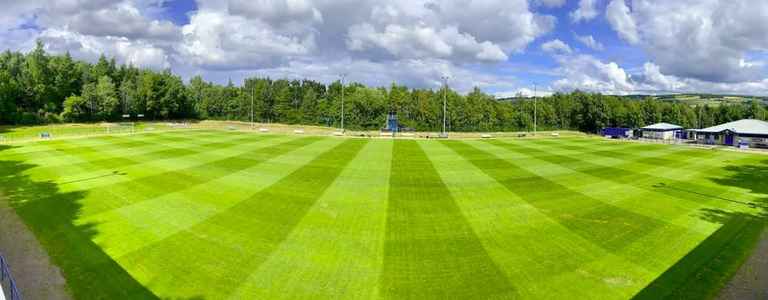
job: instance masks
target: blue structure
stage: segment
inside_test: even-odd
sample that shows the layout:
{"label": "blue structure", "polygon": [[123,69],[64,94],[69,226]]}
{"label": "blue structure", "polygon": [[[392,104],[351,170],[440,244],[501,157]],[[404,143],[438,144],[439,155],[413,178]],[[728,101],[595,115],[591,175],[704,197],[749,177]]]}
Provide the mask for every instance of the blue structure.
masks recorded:
{"label": "blue structure", "polygon": [[396,133],[399,131],[399,125],[396,113],[394,112],[389,112],[387,118],[386,126],[384,130],[389,132]]}
{"label": "blue structure", "polygon": [[612,127],[607,127],[609,128],[604,128],[602,131],[602,135],[608,137],[616,139],[623,138],[631,138],[632,136],[632,129],[628,128]]}

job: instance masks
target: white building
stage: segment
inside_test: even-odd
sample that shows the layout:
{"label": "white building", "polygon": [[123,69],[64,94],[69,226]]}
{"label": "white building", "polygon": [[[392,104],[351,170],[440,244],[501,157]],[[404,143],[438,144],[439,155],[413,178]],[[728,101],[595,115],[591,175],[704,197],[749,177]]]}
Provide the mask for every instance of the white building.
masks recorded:
{"label": "white building", "polygon": [[664,123],[658,123],[651,125],[640,128],[643,138],[652,139],[669,140],[674,139],[679,136],[680,133],[683,132],[683,127],[674,124]]}
{"label": "white building", "polygon": [[707,128],[695,130],[691,130],[691,133],[695,135],[695,139],[700,143],[705,144],[714,144],[734,146],[762,148],[768,148],[768,122],[754,119],[744,119]]}

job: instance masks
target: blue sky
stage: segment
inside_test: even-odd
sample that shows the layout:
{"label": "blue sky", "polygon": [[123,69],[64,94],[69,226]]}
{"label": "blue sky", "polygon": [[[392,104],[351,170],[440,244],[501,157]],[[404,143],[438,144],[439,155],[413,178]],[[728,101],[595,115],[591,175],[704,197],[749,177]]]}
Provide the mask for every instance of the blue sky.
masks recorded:
{"label": "blue sky", "polygon": [[696,92],[766,95],[768,90],[765,62],[768,57],[768,1],[675,0],[394,0],[386,1],[364,0],[115,0],[38,0],[20,1],[1,0],[6,8],[0,14],[0,47],[28,52],[37,38],[43,40],[48,50],[55,53],[69,52],[77,58],[93,61],[102,53],[117,58],[121,62],[157,69],[170,68],[187,79],[198,74],[214,82],[239,81],[248,76],[268,76],[280,78],[309,78],[325,82],[337,80],[339,74],[348,72],[350,79],[371,85],[386,86],[394,82],[414,87],[438,87],[442,75],[451,75],[451,86],[465,92],[476,86],[500,96],[530,93],[535,84],[542,93],[579,89],[614,94]]}

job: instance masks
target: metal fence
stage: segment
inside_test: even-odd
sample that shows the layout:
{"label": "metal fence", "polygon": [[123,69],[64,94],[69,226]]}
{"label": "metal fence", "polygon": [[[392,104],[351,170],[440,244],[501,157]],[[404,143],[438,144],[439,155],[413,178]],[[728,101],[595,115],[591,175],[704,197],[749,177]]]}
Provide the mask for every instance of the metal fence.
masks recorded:
{"label": "metal fence", "polygon": [[[7,294],[8,300],[21,300],[22,298],[17,286],[10,272],[8,263],[4,256],[0,255],[0,285],[5,285],[8,289]],[[0,294],[1,294],[4,289],[0,288]],[[0,295],[0,297],[1,299],[3,295]]]}

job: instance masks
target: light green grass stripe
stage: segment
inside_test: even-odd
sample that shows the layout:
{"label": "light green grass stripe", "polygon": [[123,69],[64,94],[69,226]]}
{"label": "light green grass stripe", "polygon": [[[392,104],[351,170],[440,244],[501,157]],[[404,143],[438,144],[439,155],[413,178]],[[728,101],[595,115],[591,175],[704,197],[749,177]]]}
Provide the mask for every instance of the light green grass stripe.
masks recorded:
{"label": "light green grass stripe", "polygon": [[[78,220],[78,224],[96,224],[99,232],[94,241],[103,247],[105,252],[111,256],[117,258],[169,237],[235,205],[267,186],[271,182],[276,181],[309,160],[303,157],[302,152],[313,153],[326,150],[335,144],[328,140],[318,141],[314,139],[298,139],[274,145],[264,146],[253,149],[251,153],[242,154],[248,159],[247,163],[225,171],[226,175],[220,177],[214,173],[208,182],[182,190],[170,192],[157,197],[94,215],[82,217]],[[279,164],[275,162],[282,157],[296,161],[294,165]],[[261,174],[266,173],[269,177]]]}
{"label": "light green grass stripe", "polygon": [[584,238],[598,245],[611,252],[618,253],[633,242],[667,224],[657,220],[607,203],[580,193],[539,173],[540,167],[533,170],[517,165],[517,161],[502,160],[491,153],[492,149],[485,150],[478,147],[485,146],[494,147],[485,143],[445,142],[448,146],[509,189],[550,217]]}
{"label": "light green grass stripe", "polygon": [[[121,261],[136,270],[153,269],[156,276],[145,281],[151,289],[162,297],[173,298],[199,297],[204,298],[223,298],[232,292],[275,251],[344,168],[366,144],[368,140],[350,139],[318,156],[313,160],[276,183],[228,209],[188,229],[173,235],[159,243],[124,257]],[[176,253],[172,257],[167,253]]]}
{"label": "light green grass stripe", "polygon": [[[207,152],[205,159],[214,158],[203,161],[187,160],[188,164],[180,164],[180,159],[174,159],[175,169],[161,172],[152,172],[147,175],[141,172],[139,176],[112,183],[108,185],[88,189],[88,197],[82,200],[83,205],[82,216],[92,215],[144,201],[201,185],[234,172],[246,169],[262,162],[258,157],[258,151],[261,147],[255,144],[261,141],[253,141],[249,146],[232,155],[224,157],[216,157]],[[285,141],[279,144],[286,151],[307,145],[320,139],[318,138],[302,138]],[[129,177],[128,176],[112,176],[111,178]],[[184,156],[189,159],[195,156]],[[82,184],[81,181],[74,184]],[[157,160],[156,163],[164,160]]]}
{"label": "light green grass stripe", "polygon": [[398,140],[394,143],[385,241],[383,273],[381,279],[381,293],[384,298],[402,299],[449,298],[463,299],[476,298],[510,298],[516,296],[514,288],[505,275],[491,259],[471,227],[452,198],[449,191],[423,151],[415,141]]}
{"label": "light green grass stripe", "polygon": [[348,165],[294,229],[292,233],[259,268],[255,270],[231,298],[239,299],[372,299],[377,297],[379,276],[383,254],[383,239],[392,148],[392,141],[369,142]]}
{"label": "light green grass stripe", "polygon": [[[642,287],[642,282],[635,279],[654,277],[650,273],[632,264],[628,264],[624,258],[612,254],[577,235],[536,209],[469,162],[441,143],[433,142],[421,142],[422,147],[430,159],[489,254],[514,284],[521,298],[536,299],[567,298],[589,298],[593,299],[626,298],[634,291]],[[621,285],[616,285],[617,279],[624,279]]]}

